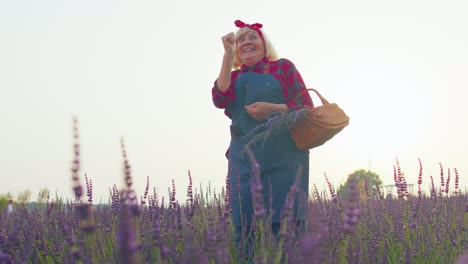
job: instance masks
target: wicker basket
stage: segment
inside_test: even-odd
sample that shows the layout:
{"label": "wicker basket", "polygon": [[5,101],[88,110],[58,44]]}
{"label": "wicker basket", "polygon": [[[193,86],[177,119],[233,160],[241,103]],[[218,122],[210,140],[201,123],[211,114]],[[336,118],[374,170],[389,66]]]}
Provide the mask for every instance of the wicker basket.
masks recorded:
{"label": "wicker basket", "polygon": [[[305,150],[314,148],[322,145],[333,137],[349,124],[349,118],[341,108],[335,103],[330,103],[315,89],[311,88],[303,92],[313,91],[317,94],[323,105],[312,108],[310,108],[305,112],[305,116],[291,126],[291,133],[292,137],[298,149]],[[301,93],[298,97],[302,95]]]}

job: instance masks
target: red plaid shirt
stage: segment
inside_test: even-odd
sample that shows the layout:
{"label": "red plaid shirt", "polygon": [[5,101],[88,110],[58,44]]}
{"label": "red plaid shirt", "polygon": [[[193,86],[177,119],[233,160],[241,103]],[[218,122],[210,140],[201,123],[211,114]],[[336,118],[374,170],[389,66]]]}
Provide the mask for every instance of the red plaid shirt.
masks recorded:
{"label": "red plaid shirt", "polygon": [[[294,111],[299,109],[303,106],[313,107],[313,102],[308,92],[304,93],[299,99],[295,100],[296,97],[302,92],[307,89],[299,72],[291,61],[283,58],[276,61],[269,62],[267,58],[265,57],[253,66],[249,67],[242,65],[242,69],[231,72],[231,84],[227,91],[225,92],[220,91],[217,85],[217,81],[214,82],[214,86],[212,89],[212,98],[215,106],[224,109],[230,104],[236,100],[235,88],[234,87],[235,82],[240,74],[246,72],[264,73],[265,66],[269,64],[269,73],[280,82],[285,99],[285,103],[290,111]],[[232,115],[225,109],[225,113],[229,118]]]}

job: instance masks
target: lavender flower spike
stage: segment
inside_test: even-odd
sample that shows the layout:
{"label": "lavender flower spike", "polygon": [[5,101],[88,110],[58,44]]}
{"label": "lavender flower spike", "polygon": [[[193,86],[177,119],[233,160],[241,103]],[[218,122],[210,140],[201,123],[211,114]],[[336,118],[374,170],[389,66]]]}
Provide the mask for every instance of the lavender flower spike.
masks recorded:
{"label": "lavender flower spike", "polygon": [[75,200],[78,201],[80,200],[82,195],[83,195],[83,188],[80,182],[79,176],[80,166],[80,146],[79,141],[78,126],[78,122],[76,117],[74,117],[73,120],[73,135],[74,141],[73,145],[74,153],[74,158],[72,164],[72,169],[71,167],[72,175],[73,189],[75,196]]}
{"label": "lavender flower spike", "polygon": [[263,186],[260,177],[260,169],[259,164],[255,158],[252,152],[248,146],[246,146],[246,151],[251,161],[252,166],[251,189],[254,207],[254,214],[255,218],[260,219],[264,218],[266,214],[266,211],[264,203],[263,190]]}
{"label": "lavender flower spike", "polygon": [[343,228],[345,232],[349,233],[353,233],[355,227],[358,221],[359,214],[359,210],[358,203],[359,192],[357,188],[356,183],[354,179],[351,179],[349,185],[349,192],[350,196],[348,200],[347,206],[345,210],[345,214],[343,222]]}
{"label": "lavender flower spike", "polygon": [[126,204],[122,204],[120,210],[120,223],[119,227],[118,240],[122,262],[122,263],[131,264],[141,263],[138,252],[139,248],[139,245],[136,240],[136,232],[135,228],[131,219],[130,210],[129,206]]}

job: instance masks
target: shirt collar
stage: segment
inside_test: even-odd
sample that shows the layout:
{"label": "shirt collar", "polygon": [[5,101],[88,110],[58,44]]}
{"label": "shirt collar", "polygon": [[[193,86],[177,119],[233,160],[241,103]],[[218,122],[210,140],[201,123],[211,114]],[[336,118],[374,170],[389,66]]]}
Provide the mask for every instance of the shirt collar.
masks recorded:
{"label": "shirt collar", "polygon": [[251,71],[256,72],[265,70],[264,69],[266,64],[270,62],[269,61],[267,57],[264,57],[254,65],[250,67],[244,64],[242,64],[241,69],[242,72],[247,72]]}

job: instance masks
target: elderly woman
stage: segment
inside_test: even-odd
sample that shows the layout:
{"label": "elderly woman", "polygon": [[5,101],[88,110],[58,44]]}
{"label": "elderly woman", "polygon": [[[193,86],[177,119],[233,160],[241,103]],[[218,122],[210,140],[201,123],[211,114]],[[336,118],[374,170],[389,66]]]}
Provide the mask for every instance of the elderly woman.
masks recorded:
{"label": "elderly woman", "polygon": [[263,143],[249,144],[255,136],[265,132],[262,126],[267,120],[268,115],[275,112],[288,112],[297,110],[304,106],[313,107],[311,98],[307,92],[296,98],[307,89],[301,76],[292,62],[283,58],[279,59],[271,43],[262,29],[262,25],[257,23],[250,25],[238,20],[234,24],[239,28],[235,34],[232,32],[222,37],[224,48],[224,54],[220,72],[212,90],[212,96],[215,107],[225,109],[225,113],[232,121],[230,128],[231,140],[227,155],[229,161],[230,205],[232,212],[233,222],[236,228],[236,240],[239,240],[242,225],[249,229],[252,222],[254,207],[252,200],[251,188],[252,162],[251,158],[245,150],[247,145],[260,167],[260,175],[263,186],[263,203],[267,212],[272,212],[270,216],[273,232],[278,235],[281,212],[285,205],[286,197],[298,176],[299,178],[298,190],[295,195],[295,199],[293,216],[297,222],[304,221],[309,178],[309,151],[302,151],[297,149],[291,137],[289,130],[284,129],[267,140]]}

